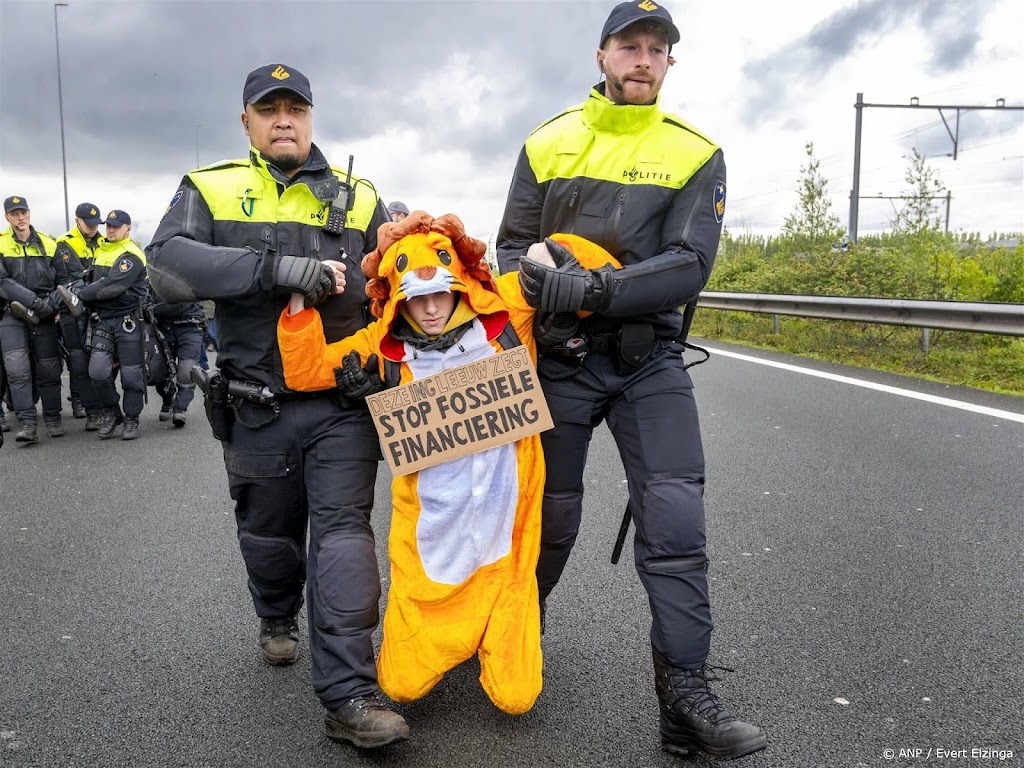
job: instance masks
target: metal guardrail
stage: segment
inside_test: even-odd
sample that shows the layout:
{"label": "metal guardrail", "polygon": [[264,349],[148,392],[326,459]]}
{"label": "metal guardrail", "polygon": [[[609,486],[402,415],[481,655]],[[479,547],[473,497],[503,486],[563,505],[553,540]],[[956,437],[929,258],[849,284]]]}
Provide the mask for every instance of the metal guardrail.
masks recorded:
{"label": "metal guardrail", "polygon": [[699,297],[698,306],[704,308],[860,322],[1017,336],[1024,336],[1024,304],[913,300],[735,293],[704,291]]}

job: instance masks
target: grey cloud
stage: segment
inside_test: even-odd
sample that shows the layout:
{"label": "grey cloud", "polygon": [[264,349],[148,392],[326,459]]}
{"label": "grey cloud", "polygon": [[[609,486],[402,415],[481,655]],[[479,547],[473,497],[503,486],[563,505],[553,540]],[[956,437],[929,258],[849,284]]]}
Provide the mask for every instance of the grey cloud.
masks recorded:
{"label": "grey cloud", "polygon": [[[202,164],[244,153],[246,144],[239,122],[242,83],[248,71],[277,57],[308,75],[314,90],[317,142],[360,140],[395,125],[425,132],[429,144],[461,147],[481,158],[516,150],[530,130],[553,113],[585,98],[596,40],[610,3],[585,0],[566,2],[318,2],[109,2],[74,0],[59,12],[64,115],[69,173],[102,173],[104,168],[137,169],[139,173],[182,173],[195,166],[197,142]],[[60,143],[52,3],[0,1],[0,164],[14,171],[60,168]],[[502,121],[482,130],[409,110],[406,90],[423,79],[439,93],[451,85],[433,76],[453,52],[466,52],[499,96],[510,82],[530,83],[530,93],[510,92],[510,104],[519,105]]]}
{"label": "grey cloud", "polygon": [[745,65],[742,72],[759,86],[751,95],[742,117],[750,123],[786,113],[794,91],[810,86],[821,79],[836,65],[861,46],[901,25],[909,22],[918,26],[921,34],[932,46],[932,63],[936,69],[950,71],[958,69],[974,55],[979,36],[979,28],[993,0],[978,0],[963,4],[940,0],[903,1],[883,0],[861,0],[852,6],[841,10],[817,24],[807,35],[768,55]]}

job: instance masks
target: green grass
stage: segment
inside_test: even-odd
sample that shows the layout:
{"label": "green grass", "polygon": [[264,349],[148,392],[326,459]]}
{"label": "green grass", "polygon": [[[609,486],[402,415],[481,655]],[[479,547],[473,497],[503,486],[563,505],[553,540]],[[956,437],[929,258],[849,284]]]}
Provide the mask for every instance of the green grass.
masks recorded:
{"label": "green grass", "polygon": [[1024,397],[1024,338],[931,330],[930,349],[926,355],[921,348],[922,329],[836,321],[818,320],[784,316],[780,318],[780,333],[774,334],[772,315],[702,309],[695,316],[691,335],[813,358],[819,360],[908,375],[951,385],[970,387],[997,393]]}

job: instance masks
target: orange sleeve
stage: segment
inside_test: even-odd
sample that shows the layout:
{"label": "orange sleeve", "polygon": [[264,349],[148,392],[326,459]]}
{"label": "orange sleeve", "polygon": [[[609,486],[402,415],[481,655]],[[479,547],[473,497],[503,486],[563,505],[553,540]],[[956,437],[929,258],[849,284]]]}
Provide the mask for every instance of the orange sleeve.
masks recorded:
{"label": "orange sleeve", "polygon": [[317,309],[308,308],[291,316],[285,307],[279,319],[277,336],[286,384],[291,389],[298,391],[313,391],[334,388],[336,384],[334,369],[340,366],[343,357],[352,351],[357,351],[364,362],[374,350],[371,330],[375,324],[335,343],[326,344],[321,318]]}

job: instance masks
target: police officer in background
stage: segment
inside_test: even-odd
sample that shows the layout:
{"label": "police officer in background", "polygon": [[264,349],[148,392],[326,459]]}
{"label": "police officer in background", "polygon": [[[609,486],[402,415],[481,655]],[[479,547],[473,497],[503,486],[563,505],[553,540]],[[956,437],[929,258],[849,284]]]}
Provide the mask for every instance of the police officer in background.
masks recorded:
{"label": "police officer in background", "polygon": [[[112,210],[105,219],[106,235],[94,259],[90,282],[76,292],[92,313],[88,333],[90,348],[89,373],[102,408],[98,435],[102,440],[113,437],[118,426],[123,425],[122,440],[133,440],[138,437],[139,417],[145,404],[144,345],[144,326],[142,310],[147,293],[145,254],[130,238],[131,216],[123,210]],[[113,376],[113,360],[118,359],[124,409],[122,413]]]}
{"label": "police officer in background", "polygon": [[[668,11],[650,0],[630,0],[614,7],[602,30],[595,61],[605,80],[593,87],[586,102],[542,124],[527,139],[516,166],[497,240],[497,255],[502,271],[519,270],[525,298],[540,311],[537,328],[542,386],[556,427],[541,435],[547,462],[538,580],[542,605],[561,575],[578,532],[582,511],[584,468],[593,428],[605,420],[617,443],[628,481],[630,510],[636,525],[633,556],[653,613],[651,639],[663,749],[684,755],[698,749],[717,758],[736,758],[764,748],[768,742],[759,728],[736,719],[710,690],[711,671],[707,664],[712,624],[707,585],[703,497],[704,461],[692,383],[682,360],[684,319],[679,307],[695,300],[709,277],[718,246],[725,203],[725,167],[722,151],[708,138],[676,116],[660,111],[658,96],[680,35]],[[528,248],[556,232],[571,232],[604,246],[623,263],[621,270],[587,270],[551,243],[555,269],[525,258]],[[581,359],[571,354],[582,347],[590,351]],[[594,313],[580,321],[578,311]]]}
{"label": "police officer in background", "polygon": [[37,442],[37,413],[35,403],[36,391],[42,403],[44,424],[51,438],[64,435],[61,416],[61,362],[57,327],[53,319],[58,307],[65,306],[55,287],[71,282],[65,263],[56,254],[56,242],[31,226],[31,216],[27,201],[22,196],[12,196],[4,200],[5,216],[11,227],[0,236],[0,297],[8,302],[0,320],[0,342],[13,406],[19,426],[15,441],[29,444]]}
{"label": "police officer in background", "polygon": [[410,212],[407,206],[402,201],[392,201],[387,208],[392,222],[399,222],[407,218]]}
{"label": "police officer in background", "polygon": [[[86,418],[85,431],[95,431],[99,429],[102,408],[89,375],[89,355],[85,347],[85,340],[88,317],[84,312],[76,316],[70,312],[61,312],[60,317],[60,327],[69,359],[69,378],[72,400],[72,411],[75,418]],[[96,205],[86,202],[78,205],[75,211],[75,226],[57,240],[57,251],[76,279],[78,288],[84,285],[83,272],[91,267],[101,246],[102,238],[99,229],[103,219]],[[81,265],[75,274],[75,264]]]}
{"label": "police officer in background", "polygon": [[158,339],[152,341],[160,352],[160,365],[150,364],[150,373],[154,385],[162,399],[159,421],[171,421],[175,428],[185,427],[187,420],[186,412],[195,394],[195,385],[190,376],[191,370],[200,360],[206,321],[205,311],[201,302],[170,303],[162,302],[155,295],[151,295],[151,314],[147,319]]}
{"label": "police officer in background", "polygon": [[[347,188],[345,169],[332,167],[312,141],[312,96],[308,79],[293,67],[272,63],[250,72],[244,84],[242,125],[251,145],[248,158],[197,169],[183,179],[148,249],[152,285],[165,302],[185,302],[216,299],[219,373],[236,388],[267,388],[275,394],[272,404],[237,398],[227,413],[238,418],[221,433],[231,496],[235,500],[239,542],[260,627],[258,642],[268,664],[290,664],[297,658],[297,618],[306,584],[313,687],[324,707],[327,737],[369,749],[408,738],[408,727],[403,718],[380,703],[371,636],[378,622],[379,576],[370,517],[380,450],[367,409],[341,404],[332,391],[294,394],[286,389],[276,336],[277,320],[294,290],[320,309],[328,341],[336,341],[366,326],[370,319],[360,259],[376,247],[376,229],[389,218],[371,183],[357,178]],[[207,401],[212,423],[226,415]]]}

